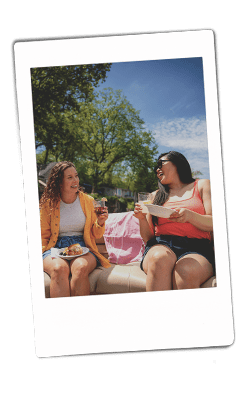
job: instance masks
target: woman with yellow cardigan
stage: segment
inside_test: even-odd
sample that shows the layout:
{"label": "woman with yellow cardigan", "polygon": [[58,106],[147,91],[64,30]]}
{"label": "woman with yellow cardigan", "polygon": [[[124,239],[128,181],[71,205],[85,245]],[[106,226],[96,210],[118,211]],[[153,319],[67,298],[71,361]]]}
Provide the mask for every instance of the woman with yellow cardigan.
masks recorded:
{"label": "woman with yellow cardigan", "polygon": [[[82,192],[79,187],[79,178],[73,162],[64,161],[56,164],[51,171],[48,182],[40,201],[40,213],[42,242],[43,262],[44,271],[49,274],[51,279],[50,290],[50,297],[63,297],[89,295],[90,293],[89,275],[96,267],[101,265],[106,268],[110,267],[109,261],[99,253],[94,239],[103,237],[105,229],[105,222],[108,217],[107,206],[101,215],[97,216],[94,211],[93,201],[92,197]],[[51,251],[52,247],[59,248],[64,248],[77,243],[82,247],[86,247],[90,250],[85,254],[72,259],[69,261],[61,257],[51,258]],[[73,277],[69,280],[70,272]]]}

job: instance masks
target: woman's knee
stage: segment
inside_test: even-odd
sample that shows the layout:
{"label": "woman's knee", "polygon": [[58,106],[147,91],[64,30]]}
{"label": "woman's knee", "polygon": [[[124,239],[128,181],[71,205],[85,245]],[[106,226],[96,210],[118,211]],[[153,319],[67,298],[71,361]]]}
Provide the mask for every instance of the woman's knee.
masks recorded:
{"label": "woman's knee", "polygon": [[63,278],[68,279],[69,277],[69,267],[66,266],[61,264],[56,264],[53,269],[51,278]]}
{"label": "woman's knee", "polygon": [[212,268],[209,268],[210,264],[203,267],[197,260],[193,259],[194,260],[187,259],[187,260],[183,259],[176,263],[173,273],[173,285],[174,289],[182,289],[195,288],[199,288],[204,281],[210,277],[210,269],[212,275]]}
{"label": "woman's knee", "polygon": [[89,273],[89,266],[87,260],[83,259],[76,259],[71,268],[72,276],[72,277],[77,278],[84,278],[88,277]]}
{"label": "woman's knee", "polygon": [[176,266],[173,272],[173,288],[176,289],[181,289],[196,288],[200,287],[200,282],[199,278],[192,269],[193,268],[187,268],[184,266],[177,268]]}
{"label": "woman's knee", "polygon": [[151,251],[148,255],[147,262],[147,270],[154,274],[161,273],[164,271],[172,271],[174,267],[176,261],[176,257],[174,253],[172,252],[167,248],[157,248],[157,247]]}
{"label": "woman's knee", "polygon": [[68,278],[69,276],[69,268],[67,265],[60,263],[60,261],[58,262],[54,262],[52,266],[51,265],[51,269],[50,276],[51,274],[51,279],[56,278],[54,279],[63,278]]}

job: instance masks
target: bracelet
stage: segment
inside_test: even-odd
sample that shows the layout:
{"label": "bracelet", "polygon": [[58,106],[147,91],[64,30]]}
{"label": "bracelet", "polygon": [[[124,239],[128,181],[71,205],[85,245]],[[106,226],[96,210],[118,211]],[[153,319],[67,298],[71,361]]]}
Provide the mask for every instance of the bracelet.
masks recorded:
{"label": "bracelet", "polygon": [[96,219],[96,223],[97,227],[100,227],[98,228],[103,227],[104,227],[105,223],[103,225],[99,225],[98,221]]}

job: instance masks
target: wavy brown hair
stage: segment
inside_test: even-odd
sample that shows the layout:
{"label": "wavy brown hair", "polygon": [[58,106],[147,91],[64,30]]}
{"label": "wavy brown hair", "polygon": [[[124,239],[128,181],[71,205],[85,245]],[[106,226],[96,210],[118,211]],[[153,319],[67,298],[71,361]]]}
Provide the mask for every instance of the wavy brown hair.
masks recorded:
{"label": "wavy brown hair", "polygon": [[[63,181],[64,173],[64,171],[68,168],[72,167],[76,169],[74,164],[72,162],[66,161],[61,161],[56,164],[52,169],[45,189],[40,200],[40,205],[39,203],[40,209],[46,203],[48,203],[50,208],[50,212],[54,208],[60,199],[61,198],[60,187]],[[81,189],[79,186],[78,191],[82,191],[82,187]]]}

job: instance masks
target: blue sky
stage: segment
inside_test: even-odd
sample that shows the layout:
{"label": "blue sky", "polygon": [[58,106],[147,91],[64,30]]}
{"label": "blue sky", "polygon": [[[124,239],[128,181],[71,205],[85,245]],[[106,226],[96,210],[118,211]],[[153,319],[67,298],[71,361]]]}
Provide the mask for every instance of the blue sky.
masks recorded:
{"label": "blue sky", "polygon": [[187,58],[183,59],[155,60],[118,63],[113,63],[104,83],[99,86],[98,90],[110,87],[115,90],[120,89],[134,108],[140,112],[140,117],[145,121],[145,129],[152,131],[158,146],[159,154],[171,150],[179,151],[186,156],[193,170],[198,170],[202,172],[201,178],[209,178],[208,152],[207,145],[205,103],[202,58]]}

